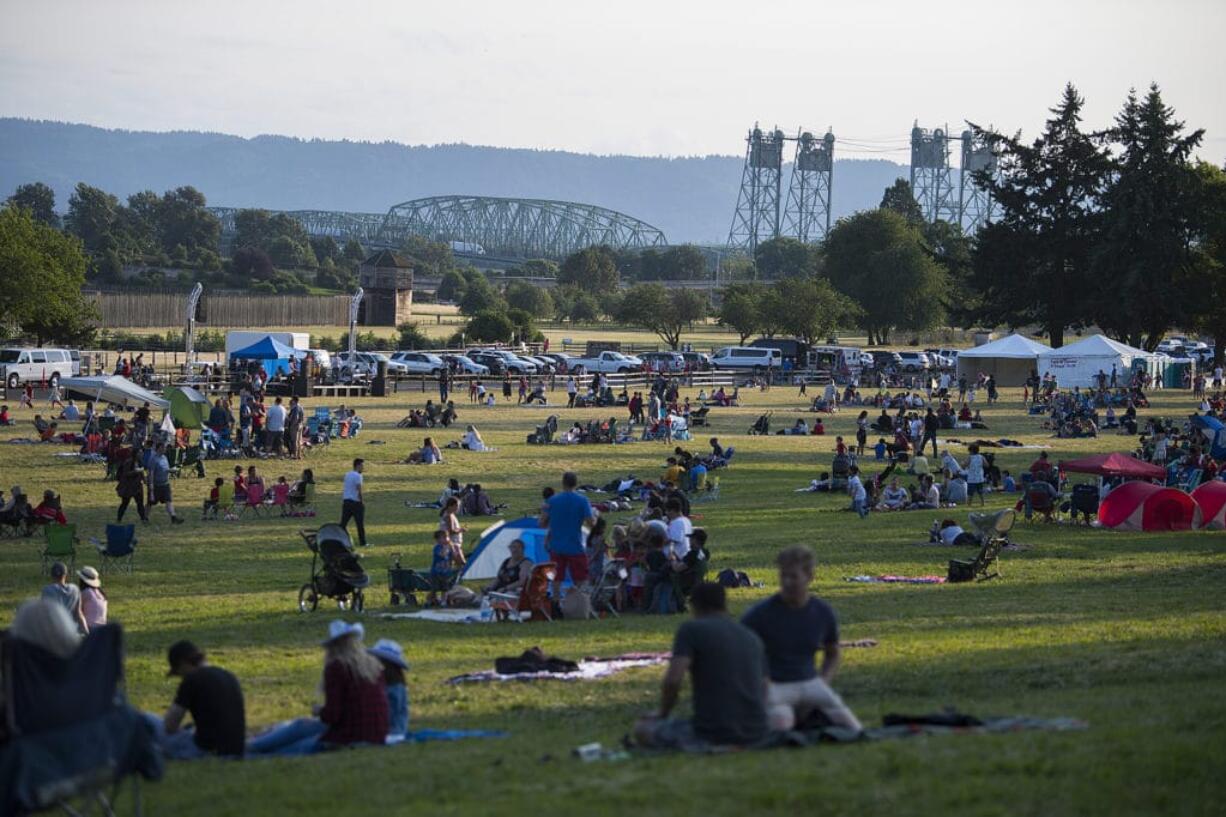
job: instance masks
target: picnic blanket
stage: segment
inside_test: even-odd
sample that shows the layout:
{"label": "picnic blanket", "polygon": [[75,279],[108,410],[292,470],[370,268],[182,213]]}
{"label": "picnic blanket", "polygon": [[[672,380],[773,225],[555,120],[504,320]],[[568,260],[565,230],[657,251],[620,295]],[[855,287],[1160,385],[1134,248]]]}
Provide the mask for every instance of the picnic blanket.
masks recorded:
{"label": "picnic blanket", "polygon": [[480,610],[473,608],[437,608],[420,610],[410,613],[381,613],[380,617],[393,620],[412,619],[447,623],[468,624],[485,624],[493,622],[493,618],[483,621],[480,615]]}
{"label": "picnic blanket", "polygon": [[920,716],[885,715],[881,726],[858,732],[849,728],[831,726],[787,732],[773,732],[757,745],[747,747],[714,745],[699,740],[675,749],[635,748],[634,754],[648,756],[676,752],[704,754],[718,754],[785,747],[804,747],[822,744],[842,744],[901,739],[917,736],[1004,734],[1031,731],[1047,731],[1062,732],[1087,730],[1090,726],[1087,722],[1071,717],[1044,718],[1024,715],[990,717],[982,719],[952,711]]}
{"label": "picnic blanket", "polygon": [[919,584],[942,584],[946,582],[946,578],[942,576],[929,575],[923,576],[904,576],[888,574],[874,576],[863,575],[844,577],[845,581],[856,583]]}
{"label": "picnic blanket", "polygon": [[515,681],[531,682],[544,679],[566,681],[588,681],[610,676],[632,668],[660,665],[667,662],[671,657],[669,653],[632,653],[608,658],[588,658],[577,663],[577,670],[566,672],[551,672],[547,671],[504,674],[491,670],[463,674],[447,679],[446,684],[479,683]]}
{"label": "picnic blanket", "polygon": [[447,730],[424,729],[411,731],[403,735],[389,735],[386,742],[388,746],[403,743],[418,743],[442,741],[454,741],[463,739],[482,738],[494,738],[505,737],[507,733],[501,731],[483,730]]}

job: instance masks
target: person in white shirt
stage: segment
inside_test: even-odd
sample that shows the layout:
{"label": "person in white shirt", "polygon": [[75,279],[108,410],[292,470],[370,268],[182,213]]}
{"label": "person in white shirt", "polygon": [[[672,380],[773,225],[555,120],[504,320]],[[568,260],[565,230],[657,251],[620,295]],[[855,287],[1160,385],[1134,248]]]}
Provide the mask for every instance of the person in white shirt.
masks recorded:
{"label": "person in white shirt", "polygon": [[468,425],[466,432],[461,441],[461,447],[471,451],[483,451],[487,450],[483,440],[480,434],[477,430],[474,425]]}
{"label": "person in white shirt", "polygon": [[669,499],[664,506],[669,521],[667,526],[668,544],[667,555],[675,570],[683,565],[684,558],[691,550],[690,537],[693,531],[693,524],[682,512],[682,506],[680,500],[674,497]]}
{"label": "person in white shirt", "polygon": [[852,465],[849,470],[849,474],[847,490],[852,502],[852,509],[856,511],[862,519],[868,514],[867,499],[867,492],[859,475],[859,467]]}
{"label": "person in white shirt", "polygon": [[954,545],[955,541],[964,531],[956,522],[949,522],[941,528],[939,532],[939,536],[942,544],[949,546]]}
{"label": "person in white shirt", "polygon": [[353,469],[345,475],[343,485],[341,527],[346,528],[350,519],[355,520],[359,541],[359,545],[363,547],[367,546],[364,524],[364,480],[363,476],[364,459],[358,458],[353,461]]}
{"label": "person in white shirt", "polygon": [[578,389],[577,383],[573,375],[569,375],[567,379],[566,390],[568,397],[567,408],[573,408],[575,403]]}
{"label": "person in white shirt", "polygon": [[966,477],[968,497],[967,496],[968,505],[977,494],[982,507],[985,503],[984,492],[986,479],[985,474],[986,463],[984,458],[979,452],[980,450],[978,444],[972,444],[969,448],[970,455],[966,469]]}
{"label": "person in white shirt", "polygon": [[884,489],[879,509],[884,510],[898,510],[902,508],[907,504],[908,496],[907,490],[901,487],[899,479],[895,477],[891,481],[888,487]]}
{"label": "person in white shirt", "polygon": [[281,397],[276,397],[273,406],[268,409],[265,418],[265,450],[278,454],[280,453],[285,428],[286,412]]}
{"label": "person in white shirt", "polygon": [[943,452],[941,460],[941,469],[956,474],[963,473],[963,469],[954,456],[947,449]]}

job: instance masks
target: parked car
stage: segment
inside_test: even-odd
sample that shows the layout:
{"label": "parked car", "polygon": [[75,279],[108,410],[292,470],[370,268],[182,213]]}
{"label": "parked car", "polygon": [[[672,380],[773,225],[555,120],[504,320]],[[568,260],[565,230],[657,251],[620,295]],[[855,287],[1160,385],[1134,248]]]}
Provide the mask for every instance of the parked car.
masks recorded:
{"label": "parked car", "polygon": [[542,355],[518,355],[522,358],[536,364],[538,372],[544,374],[553,372],[556,368],[557,364],[553,359]]}
{"label": "parked car", "polygon": [[325,371],[331,369],[331,355],[327,350],[319,349],[308,349],[309,354],[313,356],[317,368]]}
{"label": "parked car", "polygon": [[468,356],[460,354],[445,354],[441,356],[449,365],[452,370],[457,373],[462,374],[488,375],[490,372],[490,368],[473,360]]}
{"label": "parked car", "polygon": [[686,368],[686,362],[684,356],[680,353],[668,351],[642,353],[638,356],[651,371],[667,373],[683,372]]}
{"label": "parked car", "polygon": [[9,388],[15,389],[27,382],[40,383],[44,381],[50,385],[58,385],[60,378],[73,376],[74,363],[70,351],[66,349],[25,347],[7,347],[0,350],[0,367],[3,371],[3,377]]}
{"label": "parked car", "polygon": [[498,358],[503,361],[504,369],[510,373],[519,375],[536,373],[538,367],[535,363],[506,350],[487,349],[481,350],[483,354]]}
{"label": "parked car", "polygon": [[478,365],[485,367],[489,375],[500,376],[508,372],[506,361],[501,357],[481,351],[471,351],[465,356]]}
{"label": "parked car", "polygon": [[352,362],[348,351],[337,353],[341,374],[345,376],[351,375],[364,375],[372,378],[377,374],[379,361],[384,361],[388,364],[387,369],[389,374],[402,374],[407,373],[406,367],[401,363],[390,360],[387,356],[380,353],[366,352],[356,352]]}
{"label": "parked car", "polygon": [[898,353],[887,350],[870,350],[866,353],[872,357],[872,367],[880,371],[897,371],[902,369],[902,360]]}
{"label": "parked car", "polygon": [[956,363],[956,355],[947,354],[948,350],[938,349],[926,349],[925,352],[929,359],[932,368],[945,369],[950,369],[955,367]]}
{"label": "parked car", "polygon": [[712,367],[710,355],[704,353],[689,351],[691,352],[682,352],[681,354],[686,363],[688,369],[692,371],[709,371]]}
{"label": "parked car", "polygon": [[782,351],[776,348],[731,346],[718,349],[711,358],[712,369],[753,370],[764,370],[770,368],[780,369],[782,362]]}
{"label": "parked car", "polygon": [[570,369],[573,358],[569,355],[562,353],[550,352],[546,352],[538,357],[544,357],[554,361],[556,371],[566,371]]}
{"label": "parked car", "polygon": [[901,362],[901,370],[909,372],[917,372],[924,371],[930,368],[931,362],[925,352],[919,351],[904,351],[897,353]]}
{"label": "parked car", "polygon": [[575,358],[571,362],[572,371],[582,371],[590,373],[627,373],[641,370],[643,362],[640,358],[626,355],[620,352],[607,350],[592,356]]}
{"label": "parked car", "polygon": [[437,376],[444,370],[448,368],[447,362],[437,355],[425,352],[411,351],[398,351],[391,356],[391,360],[403,364],[408,374],[417,374]]}

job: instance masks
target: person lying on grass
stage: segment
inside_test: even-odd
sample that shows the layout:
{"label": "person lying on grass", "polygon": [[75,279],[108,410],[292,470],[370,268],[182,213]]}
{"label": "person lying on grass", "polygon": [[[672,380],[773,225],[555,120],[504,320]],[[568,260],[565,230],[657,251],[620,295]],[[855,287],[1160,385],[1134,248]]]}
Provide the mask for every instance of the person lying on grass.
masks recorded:
{"label": "person lying on grass", "polygon": [[[831,686],[841,659],[837,618],[828,604],[814,596],[809,590],[815,575],[815,555],[809,547],[794,546],[781,551],[777,557],[780,592],[751,608],[742,619],[742,623],[759,637],[765,646],[769,678],[767,693],[767,717],[772,730],[786,731],[812,722],[813,716],[820,715],[819,722],[861,731],[861,724]],[[816,652],[823,652],[820,671],[815,660]]]}
{"label": "person lying on grass", "polygon": [[[698,750],[708,746],[752,746],[766,738],[768,733],[765,693],[767,674],[766,654],[760,637],[727,614],[725,588],[713,582],[702,582],[695,587],[689,597],[694,616],[678,628],[674,640],[671,659],[664,676],[659,707],[638,720],[632,729],[636,743],[644,747]],[[670,717],[677,703],[687,673],[691,677],[694,718],[687,720]]]}

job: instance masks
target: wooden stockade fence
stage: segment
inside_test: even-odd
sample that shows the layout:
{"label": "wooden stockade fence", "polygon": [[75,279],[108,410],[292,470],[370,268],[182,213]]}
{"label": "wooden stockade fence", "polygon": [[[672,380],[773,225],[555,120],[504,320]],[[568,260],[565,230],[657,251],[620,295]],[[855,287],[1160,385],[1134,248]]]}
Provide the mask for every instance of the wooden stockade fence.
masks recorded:
{"label": "wooden stockade fence", "polygon": [[[224,291],[206,291],[201,301],[201,325],[231,327],[314,326],[345,326],[348,322],[349,295],[296,295],[288,294],[268,295],[255,292]],[[88,290],[83,293],[98,306],[101,314],[101,326],[109,328],[155,328],[181,326],[185,320],[186,291],[128,291]]]}

